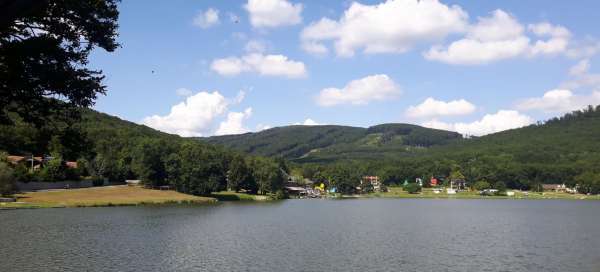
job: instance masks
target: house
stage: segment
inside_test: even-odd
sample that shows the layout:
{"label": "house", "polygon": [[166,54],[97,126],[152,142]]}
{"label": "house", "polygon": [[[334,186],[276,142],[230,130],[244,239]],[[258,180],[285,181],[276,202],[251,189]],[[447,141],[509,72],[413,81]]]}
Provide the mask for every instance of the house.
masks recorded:
{"label": "house", "polygon": [[567,190],[567,188],[565,184],[543,184],[542,187],[544,191],[562,192],[566,192]]}
{"label": "house", "polygon": [[65,164],[67,168],[74,169],[78,168],[78,163],[75,161],[66,161]]}
{"label": "house", "polygon": [[430,180],[430,186],[434,187],[438,186],[438,179],[432,176]]}
{"label": "house", "polygon": [[284,189],[287,193],[290,196],[294,196],[298,197],[305,196],[306,194],[306,189],[302,187],[291,186],[288,186],[284,187]]}
{"label": "house", "polygon": [[127,180],[125,181],[128,186],[136,186],[141,184],[141,180]]}
{"label": "house", "polygon": [[14,165],[18,165],[21,164],[29,168],[36,169],[42,168],[41,167],[44,162],[44,158],[42,157],[28,156],[24,156],[8,155],[6,158],[8,162]]}
{"label": "house", "polygon": [[360,183],[361,185],[360,187],[362,188],[367,185],[371,185],[372,186],[374,191],[377,192],[381,191],[381,184],[378,176],[365,176],[361,179]]}
{"label": "house", "polygon": [[464,190],[467,188],[466,183],[467,182],[463,179],[451,179],[450,182],[450,187],[453,189],[460,190]]}

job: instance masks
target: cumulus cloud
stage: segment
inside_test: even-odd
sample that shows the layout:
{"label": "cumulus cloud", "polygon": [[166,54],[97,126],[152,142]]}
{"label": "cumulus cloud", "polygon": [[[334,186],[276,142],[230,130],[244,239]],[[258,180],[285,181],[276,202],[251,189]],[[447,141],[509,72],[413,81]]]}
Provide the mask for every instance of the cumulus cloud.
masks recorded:
{"label": "cumulus cloud", "polygon": [[288,57],[283,55],[265,55],[261,53],[251,53],[241,57],[231,57],[214,60],[211,65],[212,70],[224,76],[234,76],[244,72],[254,72],[264,76],[281,76],[291,78],[298,78],[305,77],[307,73],[304,63],[288,59]]}
{"label": "cumulus cloud", "polygon": [[567,57],[574,59],[590,58],[600,53],[600,41],[592,38],[588,38],[578,41],[573,41],[565,53]]}
{"label": "cumulus cloud", "polygon": [[451,116],[464,115],[469,114],[475,111],[476,106],[469,102],[464,99],[448,101],[448,102],[437,100],[429,96],[425,101],[418,105],[409,107],[406,111],[406,116],[413,118],[429,118],[447,116]]}
{"label": "cumulus cloud", "polygon": [[203,11],[199,12],[193,20],[194,25],[204,29],[209,28],[215,25],[219,24],[219,11],[216,9],[210,8],[205,11]]}
{"label": "cumulus cloud", "polygon": [[361,50],[367,53],[401,53],[409,50],[416,45],[421,43],[441,40],[450,34],[464,31],[467,24],[468,15],[458,6],[447,6],[436,0],[390,0],[374,5],[366,5],[354,2],[350,6],[338,20],[323,18],[303,29],[301,34],[302,48],[311,53],[325,53],[328,49],[323,42],[332,41],[336,52],[338,56],[348,57],[354,55],[356,50]]}
{"label": "cumulus cloud", "polygon": [[272,128],[272,126],[264,124],[259,124],[256,126],[256,130],[257,132],[259,131],[266,130]]}
{"label": "cumulus cloud", "polygon": [[587,74],[587,71],[588,73],[590,67],[590,63],[588,59],[586,59],[579,61],[577,64],[570,68],[569,73],[569,75],[574,76],[581,76]]}
{"label": "cumulus cloud", "polygon": [[168,114],[164,116],[154,115],[143,119],[142,123],[148,126],[164,132],[176,134],[186,137],[193,136],[201,136],[204,134],[209,133],[213,120],[226,111],[229,103],[226,98],[216,91],[211,93],[203,91],[191,96],[188,96],[185,101],[173,106]]}
{"label": "cumulus cloud", "polygon": [[477,23],[468,27],[465,37],[451,43],[447,46],[434,46],[428,51],[424,53],[424,57],[429,60],[438,61],[450,64],[461,65],[479,65],[516,57],[531,57],[541,55],[553,55],[566,52],[571,36],[569,30],[564,27],[551,24],[547,22],[529,25],[527,30],[539,39],[532,43],[531,38],[527,36],[525,27],[512,15],[502,10],[496,10],[488,17],[479,17]]}
{"label": "cumulus cloud", "polygon": [[294,123],[294,125],[300,125],[309,126],[313,126],[324,125],[315,121],[310,118],[307,118],[304,122],[300,123],[301,122]]}
{"label": "cumulus cloud", "polygon": [[494,133],[510,129],[519,128],[533,123],[533,119],[530,117],[513,110],[501,110],[494,114],[487,114],[480,120],[469,123],[460,122],[456,123],[448,123],[439,121],[435,119],[421,124],[424,126],[431,128],[455,131],[464,135],[471,136],[480,136],[492,133]]}
{"label": "cumulus cloud", "polygon": [[569,73],[572,77],[567,81],[561,84],[561,88],[570,89],[588,88],[595,89],[600,89],[600,74],[589,73],[589,70],[591,66],[588,59],[584,59],[577,63],[577,64],[570,68]]}
{"label": "cumulus cloud", "polygon": [[538,40],[531,46],[530,50],[530,54],[536,56],[534,55],[544,54],[549,55],[561,53],[566,51],[568,46],[571,35],[569,30],[562,26],[556,26],[546,22],[542,23],[536,24],[529,24],[528,29],[536,35],[540,37],[548,37],[548,40]]}
{"label": "cumulus cloud", "polygon": [[283,26],[295,25],[301,23],[302,19],[301,14],[303,8],[302,4],[294,4],[286,0],[248,0],[244,7],[249,14],[251,26],[258,28],[271,28]]}
{"label": "cumulus cloud", "polygon": [[320,106],[333,106],[341,104],[350,104],[357,105],[366,104],[372,101],[379,101],[393,98],[401,94],[400,87],[390,78],[384,74],[378,74],[351,81],[341,89],[332,87],[321,90],[316,100]]}
{"label": "cumulus cloud", "polygon": [[227,116],[226,120],[222,121],[219,126],[214,135],[221,135],[240,134],[245,133],[250,131],[242,125],[244,120],[248,119],[252,114],[252,108],[248,108],[242,112],[229,112]]}
{"label": "cumulus cloud", "polygon": [[575,95],[572,91],[564,89],[555,89],[547,92],[541,97],[530,98],[522,100],[517,104],[517,108],[521,110],[538,110],[546,112],[553,112],[563,113],[572,111],[582,109],[589,105],[595,105],[600,104],[600,91],[595,91],[588,95]]}

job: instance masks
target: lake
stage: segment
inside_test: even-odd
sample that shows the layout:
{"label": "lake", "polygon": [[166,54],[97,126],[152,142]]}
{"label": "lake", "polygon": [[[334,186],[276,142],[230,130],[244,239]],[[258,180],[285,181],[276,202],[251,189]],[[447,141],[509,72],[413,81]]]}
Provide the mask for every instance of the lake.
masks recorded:
{"label": "lake", "polygon": [[12,210],[0,211],[0,271],[600,271],[600,201],[523,200],[373,199],[348,200],[292,200],[264,203],[223,203],[199,206],[161,206]]}

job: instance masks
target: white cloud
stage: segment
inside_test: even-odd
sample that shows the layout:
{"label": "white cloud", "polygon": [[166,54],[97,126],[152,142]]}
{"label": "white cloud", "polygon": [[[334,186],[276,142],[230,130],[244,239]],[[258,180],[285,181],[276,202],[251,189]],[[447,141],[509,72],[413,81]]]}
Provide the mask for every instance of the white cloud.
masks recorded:
{"label": "white cloud", "polygon": [[244,72],[255,72],[261,75],[268,76],[282,76],[290,78],[298,78],[305,77],[307,73],[304,63],[297,61],[289,60],[287,56],[281,55],[266,55],[259,53],[251,53],[240,58],[236,57],[231,57],[214,60],[211,65],[212,70],[224,76],[234,76]]}
{"label": "white cloud", "polygon": [[350,104],[357,105],[366,104],[372,101],[379,101],[393,98],[401,94],[400,87],[390,78],[384,74],[378,74],[351,81],[347,85],[341,89],[331,87],[331,88],[322,89],[317,98],[317,103],[321,106],[332,106],[340,104]]}
{"label": "white cloud", "polygon": [[243,7],[248,11],[251,25],[257,28],[271,28],[283,26],[295,25],[301,23],[302,19],[301,14],[303,8],[302,4],[293,4],[286,0],[249,0]]}
{"label": "white cloud", "polygon": [[266,48],[266,46],[265,42],[257,40],[251,40],[247,42],[244,48],[245,51],[249,53],[261,53],[265,52]]}
{"label": "white cloud", "polygon": [[361,50],[367,53],[402,53],[421,43],[441,40],[451,33],[462,32],[467,24],[468,15],[458,6],[447,6],[436,0],[390,0],[376,5],[365,5],[355,2],[346,10],[341,18],[337,21],[325,18],[311,24],[302,31],[301,38],[305,50],[312,53],[323,53],[327,51],[324,42],[329,40],[333,41],[337,55],[347,57],[354,55],[356,50]]}
{"label": "white cloud", "polygon": [[320,123],[319,123],[315,121],[310,118],[307,118],[303,123],[297,122],[292,125],[299,125],[310,126],[314,126],[325,125]]}
{"label": "white cloud", "polygon": [[203,12],[199,12],[193,20],[194,25],[204,29],[209,28],[215,25],[219,24],[219,11],[215,9],[211,8],[209,8],[209,9]]}
{"label": "white cloud", "polygon": [[447,48],[436,46],[432,47],[425,55],[426,59],[439,61],[452,64],[463,64],[467,65],[488,63],[497,60],[515,57],[526,52],[529,46],[529,38],[523,35],[524,30],[523,26],[511,15],[501,10],[495,10],[490,17],[482,17],[478,18],[478,23],[470,27],[465,38],[451,43]]}
{"label": "white cloud", "polygon": [[451,116],[464,115],[469,114],[475,111],[476,106],[469,102],[464,99],[457,100],[453,100],[448,102],[436,100],[430,96],[422,103],[416,106],[412,106],[407,109],[406,114],[408,117],[415,118],[428,118],[446,116]]}
{"label": "white cloud", "polygon": [[545,22],[536,24],[530,24],[527,29],[535,36],[539,38],[547,38],[547,40],[538,39],[531,44],[531,38],[526,35],[524,26],[512,15],[502,10],[496,10],[488,17],[479,17],[477,23],[470,26],[464,38],[453,42],[446,46],[434,46],[424,54],[425,59],[458,65],[479,65],[516,57],[531,57],[541,55],[556,55],[567,51],[571,35],[568,29]]}
{"label": "white cloud", "polygon": [[549,37],[548,41],[540,40],[536,41],[536,43],[531,46],[530,53],[532,55],[544,54],[549,55],[561,53],[566,51],[568,46],[571,35],[568,29],[564,27],[551,25],[550,23],[544,22],[545,23],[533,24],[528,26],[529,30],[538,36],[543,37]]}
{"label": "white cloud", "polygon": [[187,97],[185,101],[178,104],[172,107],[169,114],[164,116],[154,115],[143,119],[142,123],[148,126],[164,132],[176,134],[186,137],[193,136],[200,136],[209,133],[213,120],[225,112],[229,104],[226,98],[216,91],[212,92],[200,92],[194,95]]}
{"label": "white cloud", "polygon": [[600,53],[600,41],[590,38],[579,41],[574,41],[566,52],[566,56],[573,59],[590,58]]}
{"label": "white cloud", "polygon": [[313,42],[303,42],[301,46],[302,49],[307,52],[312,54],[319,55],[323,55],[328,53],[328,48],[324,45],[320,43],[312,41]]}
{"label": "white cloud", "polygon": [[252,114],[252,108],[248,108],[243,112],[229,112],[227,116],[226,120],[222,121],[214,135],[223,135],[240,134],[245,133],[249,131],[249,130],[243,127],[243,121],[249,118]]}
{"label": "white cloud", "polygon": [[574,76],[581,76],[587,74],[590,67],[590,64],[589,59],[584,59],[579,62],[574,66],[570,68],[569,73],[569,75]]}
{"label": "white cloud", "polygon": [[272,128],[272,126],[263,124],[259,124],[256,126],[256,130],[257,132],[265,130]]}
{"label": "white cloud", "polygon": [[565,82],[561,84],[561,88],[569,89],[573,89],[573,90],[581,88],[590,88],[594,90],[600,90],[600,74],[589,73],[589,70],[591,66],[589,60],[585,59],[576,64],[576,65],[570,68],[569,73],[572,77],[572,78]]}
{"label": "white cloud", "polygon": [[541,97],[533,98],[529,98],[521,101],[517,104],[517,108],[521,110],[538,110],[546,112],[553,112],[564,113],[582,109],[589,105],[595,105],[600,104],[600,91],[595,91],[588,95],[575,95],[572,91],[564,89],[555,89],[547,92]]}
{"label": "white cloud", "polygon": [[424,126],[432,128],[455,131],[464,135],[475,136],[480,136],[488,134],[521,127],[526,126],[533,123],[533,119],[526,115],[521,114],[517,111],[509,110],[501,110],[494,114],[487,114],[480,120],[469,123],[465,123],[461,122],[457,123],[448,123],[439,121],[435,119],[421,124]]}
{"label": "white cloud", "polygon": [[180,88],[175,91],[178,96],[181,96],[186,97],[192,95],[193,93],[192,91],[186,88]]}

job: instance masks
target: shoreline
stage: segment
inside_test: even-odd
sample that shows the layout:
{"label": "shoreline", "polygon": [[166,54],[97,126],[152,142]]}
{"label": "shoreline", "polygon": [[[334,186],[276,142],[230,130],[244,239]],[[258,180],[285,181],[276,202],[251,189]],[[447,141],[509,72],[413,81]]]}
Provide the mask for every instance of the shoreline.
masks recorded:
{"label": "shoreline", "polygon": [[[225,191],[213,193],[209,196],[196,196],[170,191],[163,191],[123,185],[125,186],[113,186],[78,189],[55,190],[23,193],[16,195],[18,202],[8,202],[0,203],[0,210],[27,209],[60,208],[107,207],[141,206],[190,205],[214,204],[220,202],[264,202],[273,201],[272,197],[264,195],[255,195]],[[328,197],[324,199],[373,199],[377,198],[386,199],[437,199],[441,200],[454,199],[515,200],[580,200],[589,201],[600,200],[600,195],[586,195],[551,192],[543,193],[527,193],[515,190],[515,196],[487,196],[481,195],[476,192],[461,192],[451,195],[444,193],[434,194],[429,188],[418,194],[410,194],[397,187],[391,187],[389,191],[384,193],[372,193],[364,195],[341,195],[337,197]]]}

